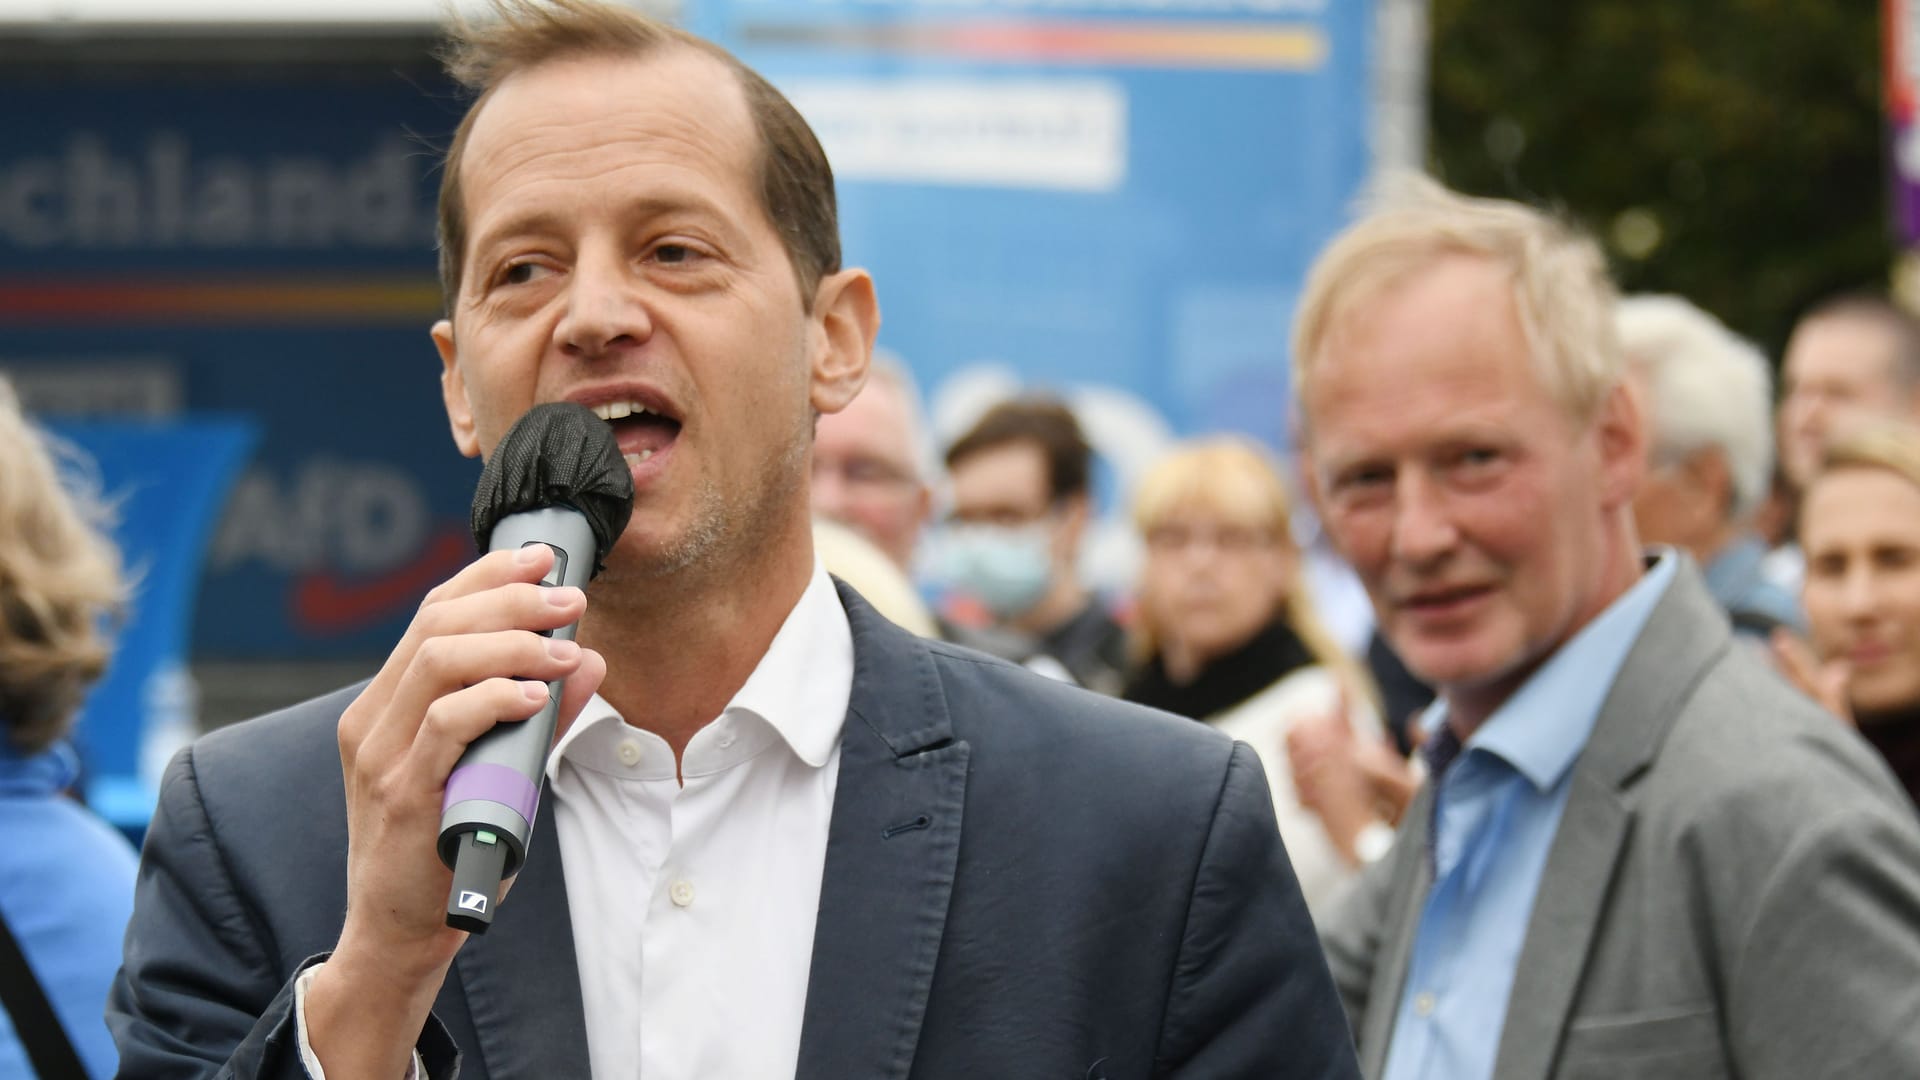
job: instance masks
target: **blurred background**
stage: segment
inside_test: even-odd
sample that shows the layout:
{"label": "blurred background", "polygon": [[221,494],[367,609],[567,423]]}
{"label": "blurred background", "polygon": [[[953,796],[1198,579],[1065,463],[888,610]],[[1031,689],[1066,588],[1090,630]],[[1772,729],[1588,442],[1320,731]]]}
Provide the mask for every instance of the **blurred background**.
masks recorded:
{"label": "blurred background", "polygon": [[[1176,437],[1229,430],[1287,449],[1287,332],[1301,276],[1377,169],[1423,167],[1459,189],[1563,207],[1603,240],[1625,291],[1681,292],[1776,356],[1800,309],[1842,287],[1905,287],[1920,206],[1905,176],[1920,173],[1920,144],[1909,145],[1919,4],[1478,0],[686,0],[640,5],[731,47],[788,93],[820,134],[838,174],[847,259],[874,271],[886,317],[880,344],[912,371],[942,445],[1010,392],[1044,388],[1070,401],[1098,452],[1100,517],[1087,542],[1086,577],[1109,591],[1132,582],[1139,553],[1119,509],[1130,486]],[[375,670],[426,590],[472,556],[466,509],[479,467],[456,454],[443,423],[428,327],[441,311],[432,238],[438,155],[464,106],[433,63],[440,0],[0,0],[0,365],[39,422],[93,455],[140,582],[113,670],[89,703],[80,735],[92,802],[114,820],[145,821],[159,764],[191,734],[351,682]]]}

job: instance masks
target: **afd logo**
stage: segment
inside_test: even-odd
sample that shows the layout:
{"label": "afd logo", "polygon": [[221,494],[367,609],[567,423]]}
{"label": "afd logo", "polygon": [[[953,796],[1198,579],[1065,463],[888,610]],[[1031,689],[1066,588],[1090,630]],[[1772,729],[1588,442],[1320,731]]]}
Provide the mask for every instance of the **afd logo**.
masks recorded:
{"label": "afd logo", "polygon": [[483,915],[487,910],[488,898],[485,894],[475,891],[463,890],[460,895],[457,904],[459,908]]}

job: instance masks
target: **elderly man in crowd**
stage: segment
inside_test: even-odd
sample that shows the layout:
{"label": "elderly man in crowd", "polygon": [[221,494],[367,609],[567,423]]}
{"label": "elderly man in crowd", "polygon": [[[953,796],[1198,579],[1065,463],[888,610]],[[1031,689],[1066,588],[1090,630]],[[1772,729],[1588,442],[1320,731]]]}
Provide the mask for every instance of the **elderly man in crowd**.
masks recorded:
{"label": "elderly man in crowd", "polygon": [[[1827,445],[1836,438],[1872,422],[1920,420],[1920,319],[1883,297],[1867,293],[1845,293],[1815,305],[1796,323],[1783,358],[1783,394],[1778,417],[1780,466],[1793,502],[1797,500],[1819,469]],[[1793,595],[1799,595],[1805,566],[1798,546],[1790,543],[1774,551],[1763,568],[1768,578]]]}
{"label": "elderly man in crowd", "polygon": [[1773,462],[1771,381],[1764,356],[1698,307],[1675,296],[1635,296],[1621,300],[1614,318],[1631,381],[1642,394],[1651,434],[1649,469],[1634,502],[1635,523],[1642,543],[1670,545],[1687,552],[1703,569],[1708,590],[1729,615],[1736,632],[1763,639],[1781,626],[1799,630],[1803,623],[1796,598],[1760,573],[1767,545],[1748,525],[1768,495]]}
{"label": "elderly man in crowd", "polygon": [[1512,203],[1464,198],[1420,180],[1387,197],[1320,256],[1297,315],[1294,354],[1308,470],[1328,533],[1367,585],[1383,631],[1410,668],[1440,691],[1425,719],[1430,780],[1407,814],[1394,850],[1370,868],[1321,932],[1371,1077],[1409,1078],[1920,1076],[1920,823],[1885,767],[1864,744],[1771,674],[1752,650],[1734,647],[1727,622],[1684,555],[1641,549],[1631,506],[1647,460],[1644,419],[1625,378],[1611,319],[1615,301],[1598,249],[1545,216]]}
{"label": "elderly man in crowd", "polygon": [[918,396],[911,374],[898,359],[884,352],[875,352],[866,386],[841,412],[822,415],[816,424],[811,489],[813,512],[852,529],[885,553],[904,572],[910,572],[920,535],[931,514],[933,498],[927,464],[932,455],[926,444]]}

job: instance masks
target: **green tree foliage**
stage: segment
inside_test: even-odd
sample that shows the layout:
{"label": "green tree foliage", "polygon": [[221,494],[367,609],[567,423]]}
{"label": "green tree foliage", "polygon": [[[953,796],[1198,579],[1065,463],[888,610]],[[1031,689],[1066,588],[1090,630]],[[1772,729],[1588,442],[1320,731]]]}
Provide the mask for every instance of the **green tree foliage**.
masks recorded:
{"label": "green tree foliage", "polygon": [[1880,74],[1879,4],[1853,0],[1432,0],[1432,156],[1436,173],[1460,191],[1521,199],[1566,210],[1604,242],[1623,290],[1673,292],[1689,297],[1777,355],[1797,311],[1822,295],[1844,288],[1885,286],[1893,256]]}

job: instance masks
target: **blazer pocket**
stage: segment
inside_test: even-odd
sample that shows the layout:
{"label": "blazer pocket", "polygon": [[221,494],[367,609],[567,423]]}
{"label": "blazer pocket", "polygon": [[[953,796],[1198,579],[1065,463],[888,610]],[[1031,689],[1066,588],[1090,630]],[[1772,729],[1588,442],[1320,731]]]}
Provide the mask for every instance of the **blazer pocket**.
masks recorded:
{"label": "blazer pocket", "polygon": [[1555,1076],[1567,1080],[1723,1080],[1730,1076],[1717,1010],[1710,1004],[1629,1013],[1576,1018],[1569,1026]]}

